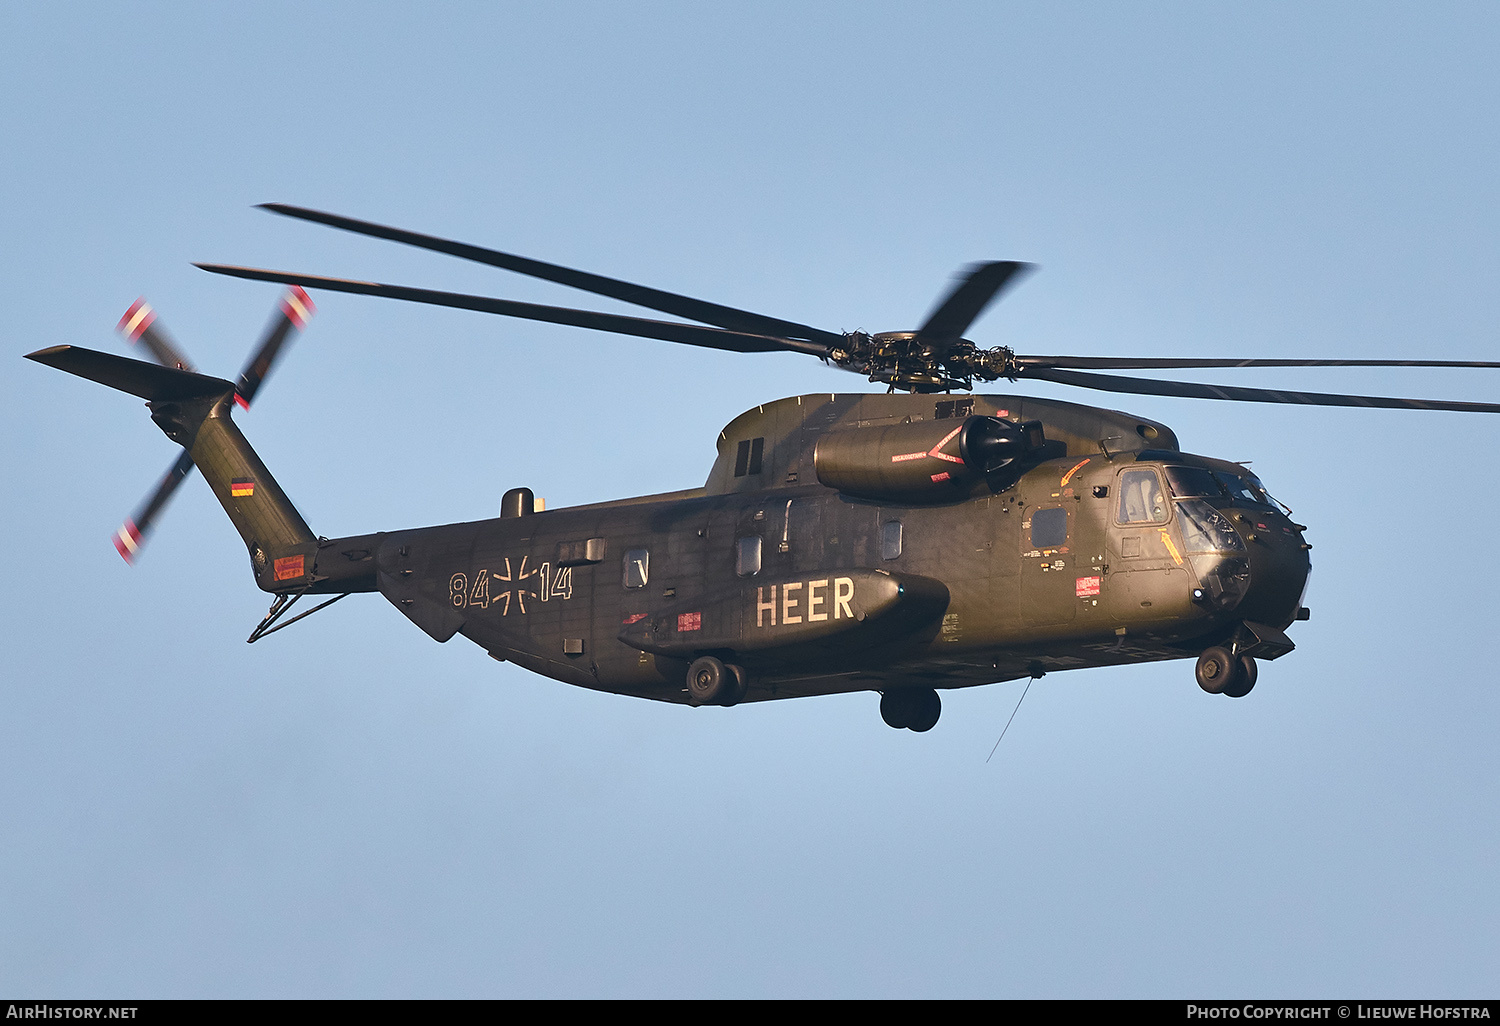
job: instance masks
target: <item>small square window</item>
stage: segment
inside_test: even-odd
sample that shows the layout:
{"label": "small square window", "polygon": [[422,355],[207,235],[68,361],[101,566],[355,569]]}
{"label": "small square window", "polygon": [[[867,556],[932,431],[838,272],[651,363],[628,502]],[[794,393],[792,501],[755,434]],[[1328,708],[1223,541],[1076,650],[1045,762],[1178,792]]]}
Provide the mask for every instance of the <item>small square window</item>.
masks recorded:
{"label": "small square window", "polygon": [[900,520],[892,520],[885,523],[882,530],[882,559],[891,560],[901,557],[903,544],[902,527]]}
{"label": "small square window", "polygon": [[649,581],[649,549],[632,549],[625,553],[623,561],[623,583],[625,588],[630,589],[643,588]]}
{"label": "small square window", "polygon": [[974,403],[972,397],[963,399],[937,401],[935,409],[935,419],[966,418],[972,415]]}
{"label": "small square window", "polygon": [[759,573],[762,563],[762,538],[758,536],[746,536],[738,539],[736,546],[736,573],[741,577],[751,576]]}
{"label": "small square window", "polygon": [[1059,507],[1036,510],[1032,515],[1030,538],[1032,547],[1038,549],[1048,549],[1062,547],[1067,541],[1068,520],[1067,509]]}
{"label": "small square window", "polygon": [[734,476],[741,477],[760,474],[762,470],[764,447],[764,437],[758,437],[753,439],[742,440],[737,445]]}

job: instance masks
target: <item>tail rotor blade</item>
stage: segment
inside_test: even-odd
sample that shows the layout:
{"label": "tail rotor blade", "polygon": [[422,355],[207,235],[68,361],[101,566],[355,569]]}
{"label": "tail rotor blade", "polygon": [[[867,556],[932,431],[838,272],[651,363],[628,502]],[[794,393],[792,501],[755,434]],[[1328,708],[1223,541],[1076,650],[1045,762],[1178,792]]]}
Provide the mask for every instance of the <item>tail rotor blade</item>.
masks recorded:
{"label": "tail rotor blade", "polygon": [[[235,401],[246,409],[292,333],[302,328],[315,311],[315,306],[304,290],[293,286],[282,298],[277,312],[235,386]],[[190,455],[185,449],[152,491],[115,533],[114,546],[127,563],[134,563],[155,521],[181,483],[195,466]],[[153,308],[142,297],[133,304],[119,323],[118,329],[131,343],[142,342],[158,363],[173,370],[196,373],[195,369],[160,326]],[[167,391],[153,378],[145,386],[128,389],[154,398],[161,393],[183,390],[174,380],[169,380]],[[113,357],[106,359],[118,364],[130,364],[156,375],[171,372],[151,371],[149,366]]]}
{"label": "tail rotor blade", "polygon": [[194,464],[188,452],[184,450],[175,463],[170,467],[157,486],[134,512],[129,516],[117,531],[114,540],[115,547],[127,563],[133,563],[154,521],[182,481],[193,470]]}
{"label": "tail rotor blade", "polygon": [[248,409],[251,401],[263,383],[285,344],[295,331],[300,331],[317,310],[306,291],[299,286],[292,286],[281,298],[278,310],[261,341],[236,382],[235,401],[243,408]]}
{"label": "tail rotor blade", "polygon": [[157,320],[156,312],[144,297],[140,297],[126,312],[117,325],[117,330],[133,344],[139,342],[145,345],[157,362],[164,366],[192,372],[197,370],[175,345]]}

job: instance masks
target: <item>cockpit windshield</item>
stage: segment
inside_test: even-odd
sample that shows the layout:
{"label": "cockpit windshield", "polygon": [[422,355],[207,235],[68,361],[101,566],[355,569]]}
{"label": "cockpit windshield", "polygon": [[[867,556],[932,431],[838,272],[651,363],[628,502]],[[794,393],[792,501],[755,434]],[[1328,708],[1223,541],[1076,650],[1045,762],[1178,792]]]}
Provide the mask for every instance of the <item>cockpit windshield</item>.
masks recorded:
{"label": "cockpit windshield", "polygon": [[1273,503],[1256,477],[1251,474],[1238,475],[1216,470],[1213,475],[1220,483],[1231,499],[1270,507]]}
{"label": "cockpit windshield", "polygon": [[1211,471],[1205,468],[1181,466],[1165,466],[1165,471],[1174,498],[1228,498],[1235,501],[1273,508],[1279,504],[1265,490],[1258,478],[1249,472],[1235,473],[1223,471]]}
{"label": "cockpit windshield", "polygon": [[1165,470],[1172,493],[1176,498],[1209,497],[1218,498],[1224,493],[1212,472],[1202,468],[1178,466],[1165,466]]}
{"label": "cockpit windshield", "polygon": [[1233,527],[1227,517],[1205,502],[1195,499],[1179,501],[1177,505],[1185,546],[1188,553],[1245,552],[1245,544]]}

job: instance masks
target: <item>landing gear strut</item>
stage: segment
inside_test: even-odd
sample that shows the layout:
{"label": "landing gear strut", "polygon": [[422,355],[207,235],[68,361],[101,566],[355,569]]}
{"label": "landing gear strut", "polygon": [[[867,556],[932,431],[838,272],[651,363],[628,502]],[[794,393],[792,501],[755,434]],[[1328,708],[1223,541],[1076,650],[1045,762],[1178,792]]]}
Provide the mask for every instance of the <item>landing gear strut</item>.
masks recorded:
{"label": "landing gear strut", "polygon": [[1212,646],[1201,654],[1196,664],[1195,675],[1199,686],[1206,692],[1212,694],[1224,694],[1230,697],[1239,698],[1248,695],[1255,685],[1258,675],[1258,669],[1254,658],[1247,655],[1235,656],[1229,649],[1222,646]]}
{"label": "landing gear strut", "polygon": [[880,704],[881,716],[888,725],[898,729],[905,728],[917,732],[925,732],[933,728],[940,717],[941,703],[937,692],[930,688],[898,688],[883,692]]}

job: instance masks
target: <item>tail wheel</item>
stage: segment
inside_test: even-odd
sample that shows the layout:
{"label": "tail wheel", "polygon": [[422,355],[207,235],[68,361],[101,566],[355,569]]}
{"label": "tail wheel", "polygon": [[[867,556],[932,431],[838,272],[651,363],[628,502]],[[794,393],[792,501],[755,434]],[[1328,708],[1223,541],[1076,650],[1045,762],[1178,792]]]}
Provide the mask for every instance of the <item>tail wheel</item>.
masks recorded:
{"label": "tail wheel", "polygon": [[1221,646],[1214,646],[1205,650],[1198,659],[1195,670],[1195,676],[1200,687],[1209,694],[1219,694],[1235,683],[1242,670],[1239,662],[1228,649]]}
{"label": "tail wheel", "polygon": [[1233,698],[1246,697],[1254,687],[1259,674],[1255,659],[1250,656],[1239,656],[1238,661],[1238,673],[1235,679],[1223,688],[1222,693]]}

